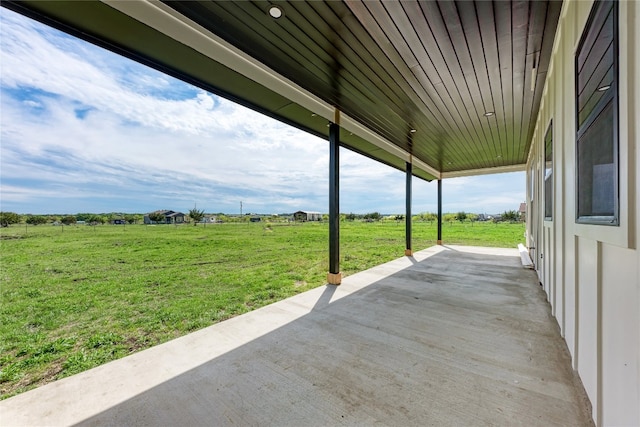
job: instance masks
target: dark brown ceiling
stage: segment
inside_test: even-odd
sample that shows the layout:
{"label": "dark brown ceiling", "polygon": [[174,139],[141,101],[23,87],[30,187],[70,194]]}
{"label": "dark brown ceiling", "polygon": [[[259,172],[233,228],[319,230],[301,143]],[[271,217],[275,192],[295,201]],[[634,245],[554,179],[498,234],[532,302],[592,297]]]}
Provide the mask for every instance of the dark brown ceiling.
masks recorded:
{"label": "dark brown ceiling", "polygon": [[[435,170],[413,172],[428,180],[441,171],[446,176],[466,171],[491,168],[496,171],[525,164],[533,131],[561,7],[561,1],[345,1],[172,1],[165,4],[193,25],[202,27],[345,114]],[[178,42],[153,25],[145,25],[102,2],[3,2],[3,5],[118,52],[318,135],[327,136],[326,121],[319,121],[313,113],[280,93],[253,81],[226,65],[217,63],[191,47]],[[382,150],[365,136],[343,133],[343,145],[400,169],[404,169],[404,159]],[[275,3],[285,14],[279,19],[270,18],[268,10]]]}

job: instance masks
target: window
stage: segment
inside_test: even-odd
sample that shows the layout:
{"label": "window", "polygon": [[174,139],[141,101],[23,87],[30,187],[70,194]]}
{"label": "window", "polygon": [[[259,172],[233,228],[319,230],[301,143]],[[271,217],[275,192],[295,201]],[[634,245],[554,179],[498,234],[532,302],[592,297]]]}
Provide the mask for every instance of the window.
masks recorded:
{"label": "window", "polygon": [[553,147],[552,124],[551,122],[545,136],[545,148],[544,152],[545,156],[545,165],[544,188],[544,198],[545,220],[553,220]]}
{"label": "window", "polygon": [[576,68],[577,122],[577,204],[576,221],[580,223],[619,225],[618,164],[618,106],[617,85],[618,63],[617,34],[617,5],[615,1],[598,1],[594,5],[588,20],[577,51],[575,64]]}

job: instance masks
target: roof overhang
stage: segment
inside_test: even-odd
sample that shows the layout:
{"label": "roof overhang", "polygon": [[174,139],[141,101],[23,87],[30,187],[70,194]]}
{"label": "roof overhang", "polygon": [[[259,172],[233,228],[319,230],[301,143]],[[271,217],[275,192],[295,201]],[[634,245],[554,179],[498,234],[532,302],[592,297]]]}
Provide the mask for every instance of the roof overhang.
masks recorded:
{"label": "roof overhang", "polygon": [[[341,145],[403,171],[411,161],[413,175],[427,179],[524,170],[561,6],[559,1],[522,1],[504,2],[472,1],[396,2],[322,1],[306,2],[256,1],[234,2],[202,1],[103,1],[2,1],[2,5],[311,133],[327,139],[329,121],[341,124]],[[274,20],[267,11],[275,3],[285,14]]]}

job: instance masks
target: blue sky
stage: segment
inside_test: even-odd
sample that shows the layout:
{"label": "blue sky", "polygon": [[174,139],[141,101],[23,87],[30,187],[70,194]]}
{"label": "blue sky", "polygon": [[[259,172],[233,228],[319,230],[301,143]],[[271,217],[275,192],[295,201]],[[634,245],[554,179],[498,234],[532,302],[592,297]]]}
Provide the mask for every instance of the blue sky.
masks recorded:
{"label": "blue sky", "polygon": [[[243,201],[243,212],[278,213],[301,210],[328,212],[328,142],[298,130],[131,61],[0,8],[0,84],[0,210],[36,214],[53,213],[108,212],[142,213],[158,209],[187,211],[195,205],[208,212],[238,213]],[[404,213],[405,174],[344,149],[341,153],[341,212],[360,212]],[[497,213],[517,208],[525,198],[525,174],[515,173],[443,180],[443,208],[445,212]],[[437,208],[435,184],[413,178],[413,212],[434,212]]]}

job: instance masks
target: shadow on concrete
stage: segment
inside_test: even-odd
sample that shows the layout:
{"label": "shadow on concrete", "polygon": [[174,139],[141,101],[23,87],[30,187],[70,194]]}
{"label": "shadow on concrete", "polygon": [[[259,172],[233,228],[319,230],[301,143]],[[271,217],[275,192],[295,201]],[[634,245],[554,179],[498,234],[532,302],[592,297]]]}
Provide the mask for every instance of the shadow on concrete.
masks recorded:
{"label": "shadow on concrete", "polygon": [[313,310],[317,310],[328,305],[331,301],[332,298],[335,293],[338,286],[336,285],[326,284],[324,290],[312,309]]}
{"label": "shadow on concrete", "polygon": [[[533,272],[522,269],[516,256],[509,263],[489,256],[446,250],[330,303],[338,287],[327,286],[309,313],[279,328],[81,422],[76,425],[371,425],[446,425],[513,424],[515,420],[521,425],[581,424],[587,421],[573,385],[570,361]],[[216,345],[205,341],[201,345]]]}

